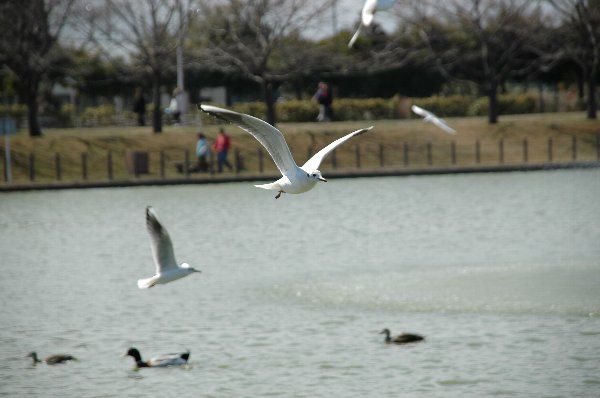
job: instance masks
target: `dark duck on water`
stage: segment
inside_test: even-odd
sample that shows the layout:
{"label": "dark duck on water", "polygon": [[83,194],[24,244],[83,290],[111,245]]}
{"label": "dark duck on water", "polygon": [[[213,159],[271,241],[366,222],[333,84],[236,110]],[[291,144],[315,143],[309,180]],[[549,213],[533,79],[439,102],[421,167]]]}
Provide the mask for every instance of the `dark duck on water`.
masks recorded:
{"label": "dark duck on water", "polygon": [[416,334],[407,333],[403,333],[396,336],[390,336],[391,333],[389,329],[385,328],[379,334],[385,334],[385,343],[390,344],[403,344],[421,341],[424,340],[424,337]]}

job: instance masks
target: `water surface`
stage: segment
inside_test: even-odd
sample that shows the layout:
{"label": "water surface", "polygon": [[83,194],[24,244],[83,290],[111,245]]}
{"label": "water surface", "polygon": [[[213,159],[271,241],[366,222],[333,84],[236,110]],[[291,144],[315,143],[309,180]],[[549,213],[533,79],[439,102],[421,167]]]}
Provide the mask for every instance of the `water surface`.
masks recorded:
{"label": "water surface", "polygon": [[[0,194],[0,219],[2,274],[0,281],[0,396],[130,397],[181,396],[390,397],[534,396],[587,397],[600,395],[600,216],[596,206],[600,193],[600,170],[571,170],[542,172],[332,180],[307,193],[273,200],[274,193],[254,188],[248,183],[220,185],[100,189]],[[174,241],[177,258],[203,271],[175,283],[139,291],[135,281],[154,272],[143,212],[148,203],[154,206]],[[133,370],[132,359],[119,357],[132,345],[144,356],[191,349],[190,366],[183,368]],[[396,333],[403,330],[425,334],[426,342],[410,346],[386,346],[378,332],[386,326]],[[42,356],[65,351],[81,359],[64,366],[32,366],[24,356],[34,349]]]}

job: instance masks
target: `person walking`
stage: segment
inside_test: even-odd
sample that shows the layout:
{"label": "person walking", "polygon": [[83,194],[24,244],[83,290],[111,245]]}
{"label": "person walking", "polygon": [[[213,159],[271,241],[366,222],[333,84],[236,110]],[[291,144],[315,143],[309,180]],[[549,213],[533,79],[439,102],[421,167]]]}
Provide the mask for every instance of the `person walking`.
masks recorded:
{"label": "person walking", "polygon": [[317,117],[317,121],[322,122],[330,122],[333,118],[333,113],[332,108],[333,96],[331,92],[327,83],[323,82],[319,82],[317,91],[312,98],[319,104],[319,113]]}
{"label": "person walking", "polygon": [[201,131],[198,135],[198,140],[196,145],[197,165],[197,171],[205,172],[209,170],[208,158],[210,154],[210,148],[205,136]]}
{"label": "person walking", "polygon": [[213,146],[213,148],[217,154],[217,160],[218,172],[221,173],[223,169],[223,165],[227,166],[231,170],[233,169],[227,158],[229,150],[231,146],[231,140],[229,136],[225,132],[223,128],[221,128]]}
{"label": "person walking", "polygon": [[145,126],[145,122],[146,102],[141,88],[137,88],[135,93],[134,106],[133,111],[137,114],[137,118],[138,126]]}
{"label": "person walking", "polygon": [[173,92],[173,94],[169,105],[169,109],[173,117],[175,126],[176,125],[180,125],[181,121],[181,107],[179,101],[179,97],[181,90],[177,87]]}

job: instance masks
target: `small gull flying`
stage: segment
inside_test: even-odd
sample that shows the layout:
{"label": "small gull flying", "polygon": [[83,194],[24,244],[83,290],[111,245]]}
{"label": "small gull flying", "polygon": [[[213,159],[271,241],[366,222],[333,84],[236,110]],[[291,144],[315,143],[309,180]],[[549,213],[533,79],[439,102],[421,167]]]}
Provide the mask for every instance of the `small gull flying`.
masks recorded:
{"label": "small gull flying", "polygon": [[196,270],[186,263],[178,265],[175,259],[173,247],[171,239],[167,231],[158,220],[156,213],[152,207],[148,206],[146,209],[146,221],[147,227],[151,240],[151,246],[153,258],[156,266],[156,275],[150,278],[138,280],[137,284],[140,289],[150,288],[158,284],[164,284],[184,277],[192,273],[201,271]]}
{"label": "small gull flying", "polygon": [[252,116],[209,105],[199,105],[200,110],[236,125],[250,134],[262,144],[273,159],[282,176],[279,180],[269,184],[255,185],[256,187],[278,191],[276,199],[283,193],[298,194],[306,192],[313,188],[318,181],[327,181],[321,174],[318,168],[324,158],[338,146],[353,137],[369,131],[372,127],[360,129],[346,135],[334,141],[319,151],[300,167],[295,163],[289,148],[281,131],[264,121]]}
{"label": "small gull flying", "polygon": [[451,127],[442,119],[437,116],[431,112],[419,107],[415,105],[412,105],[411,110],[418,115],[423,117],[425,122],[429,122],[432,123],[445,131],[450,134],[455,134],[456,130]]}

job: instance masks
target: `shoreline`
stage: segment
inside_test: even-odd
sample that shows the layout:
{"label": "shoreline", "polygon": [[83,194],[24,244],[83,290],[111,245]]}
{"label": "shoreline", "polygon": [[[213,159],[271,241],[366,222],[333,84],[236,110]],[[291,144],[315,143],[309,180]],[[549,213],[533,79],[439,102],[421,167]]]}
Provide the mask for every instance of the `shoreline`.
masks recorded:
{"label": "shoreline", "polygon": [[[142,179],[99,181],[76,181],[18,184],[5,184],[0,187],[0,192],[14,192],[73,189],[110,188],[145,186],[216,184],[240,182],[273,181],[280,178],[280,174],[252,174],[246,175],[236,174],[238,175],[225,176],[209,175],[204,178],[190,178],[186,177],[163,179]],[[600,162],[590,162],[541,163],[533,164],[504,164],[485,166],[486,165],[445,167],[438,168],[434,167],[428,167],[404,169],[384,169],[341,171],[327,171],[327,177],[335,178],[397,177],[454,174],[489,173],[535,171],[573,169],[585,169],[600,168]]]}

